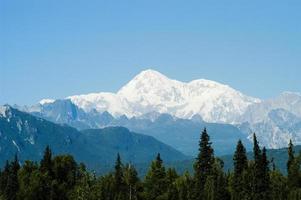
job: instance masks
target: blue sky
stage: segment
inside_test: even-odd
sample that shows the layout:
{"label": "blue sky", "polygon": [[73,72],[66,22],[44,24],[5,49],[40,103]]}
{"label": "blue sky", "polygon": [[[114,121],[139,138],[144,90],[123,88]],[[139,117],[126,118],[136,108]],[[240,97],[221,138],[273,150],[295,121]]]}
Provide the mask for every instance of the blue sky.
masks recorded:
{"label": "blue sky", "polygon": [[225,83],[249,95],[266,99],[277,96],[283,91],[294,91],[301,92],[301,1],[261,1],[208,1],[170,1],[164,0],[140,1],[100,1],[30,0],[1,0],[0,5],[0,104],[32,104],[43,98],[61,98],[71,95],[104,91],[115,92],[141,70],[151,68],[157,70],[170,77],[184,81],[200,78],[205,78]]}

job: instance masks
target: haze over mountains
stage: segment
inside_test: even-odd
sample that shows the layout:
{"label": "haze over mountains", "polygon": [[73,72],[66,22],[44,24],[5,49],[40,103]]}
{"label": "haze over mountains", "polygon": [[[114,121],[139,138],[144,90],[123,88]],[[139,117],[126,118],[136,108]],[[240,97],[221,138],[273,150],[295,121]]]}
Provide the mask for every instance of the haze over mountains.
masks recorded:
{"label": "haze over mountains", "polygon": [[[170,79],[155,70],[145,70],[136,76],[116,93],[108,93],[104,92],[72,96],[57,101],[49,99],[43,100],[37,105],[27,107],[22,109],[49,120],[60,123],[65,123],[80,129],[105,127],[115,125],[121,125],[153,136],[187,154],[193,154],[193,151],[188,149],[189,145],[194,148],[197,143],[194,138],[198,138],[200,130],[179,128],[180,127],[194,127],[190,124],[198,124],[198,129],[202,126],[214,125],[214,127],[224,125],[222,129],[214,128],[211,133],[215,134],[214,130],[219,132],[219,138],[248,139],[253,132],[257,133],[260,143],[269,148],[275,148],[286,147],[290,138],[296,144],[301,144],[301,97],[300,93],[285,92],[275,99],[263,100],[245,95],[229,86],[212,81],[203,79],[195,80],[188,83]],[[161,125],[163,120],[169,125],[159,127],[159,121]],[[184,145],[179,144],[182,139]],[[186,144],[184,139],[189,140]]]}
{"label": "haze over mountains", "polygon": [[118,153],[122,156],[123,160],[134,164],[147,163],[151,161],[159,153],[164,157],[166,161],[175,161],[184,160],[189,158],[173,148],[159,141],[152,137],[132,132],[125,128],[121,127],[110,127],[102,129],[97,129],[80,131],[67,125],[61,125],[50,122],[46,120],[18,110],[7,105],[5,106],[0,106],[0,167],[4,166],[6,160],[10,160],[17,154],[22,164],[26,160],[32,160],[37,161],[42,158],[45,147],[49,145],[55,154],[70,154],[74,156],[77,161],[86,163],[90,169],[98,170],[111,169]]}

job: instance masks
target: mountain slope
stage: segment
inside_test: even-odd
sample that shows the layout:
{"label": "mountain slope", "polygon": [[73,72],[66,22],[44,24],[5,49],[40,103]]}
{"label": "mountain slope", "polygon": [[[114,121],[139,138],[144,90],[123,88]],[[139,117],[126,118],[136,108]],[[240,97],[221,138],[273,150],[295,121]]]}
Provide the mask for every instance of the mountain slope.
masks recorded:
{"label": "mountain slope", "polygon": [[252,132],[256,132],[258,136],[261,143],[269,148],[277,148],[284,147],[288,144],[290,139],[296,144],[301,144],[301,95],[297,93],[288,92],[284,92],[278,97],[274,99],[266,100],[249,106],[244,114],[240,116],[238,121],[239,125],[238,126],[242,132],[249,134]]}
{"label": "mountain slope", "polygon": [[166,160],[179,160],[188,159],[183,154],[149,136],[133,133],[126,129],[121,127],[107,128],[99,130],[89,130],[84,133],[80,132],[75,129],[65,125],[59,125],[48,121],[14,109],[9,106],[3,106],[0,110],[0,165],[2,166],[7,159],[11,159],[16,152],[20,158],[21,162],[27,159],[35,160],[39,160],[43,154],[46,145],[50,145],[55,154],[68,153],[72,154],[78,161],[85,162],[91,168],[97,170],[108,165],[112,165],[118,152],[122,155],[125,161],[134,163],[147,162],[153,159],[159,151]]}
{"label": "mountain slope", "polygon": [[124,115],[118,118],[115,118],[107,112],[99,113],[93,111],[85,113],[68,99],[66,100],[58,100],[50,104],[43,105],[39,113],[32,113],[38,116],[57,123],[65,123],[78,129],[95,128],[99,128],[111,126],[123,126],[135,132],[141,133],[152,136],[165,143],[188,155],[196,155],[201,130],[203,130],[205,126],[208,130],[215,147],[217,155],[224,155],[233,152],[236,143],[240,138],[247,144],[247,148],[251,145],[247,138],[248,135],[243,133],[239,129],[232,125],[213,123],[205,123],[200,116],[196,115],[191,119],[179,119],[168,114],[150,113],[137,117],[129,118]]}
{"label": "mountain slope", "polygon": [[[72,120],[68,120],[68,116],[61,110],[59,114],[43,108],[57,103],[57,101],[47,99],[41,101],[39,105],[34,106],[28,109],[29,112],[42,113],[40,116],[58,123],[67,123],[72,126],[81,129],[87,128],[104,127],[108,125],[112,118],[123,119],[123,118],[148,119],[152,121],[161,114],[168,114],[175,118],[186,119],[193,120],[194,116],[198,116],[208,123],[222,123],[231,124],[239,128],[239,131],[244,133],[244,138],[250,138],[255,131],[260,139],[261,145],[270,148],[278,148],[285,147],[291,138],[296,144],[301,144],[301,132],[300,128],[301,110],[301,93],[285,92],[276,98],[267,100],[262,100],[244,95],[230,87],[213,81],[202,79],[192,81],[187,83],[171,79],[154,70],[145,70],[136,76],[116,93],[95,93],[84,95],[71,96],[64,99],[72,102],[76,107],[78,116],[73,116]],[[163,131],[161,136],[156,137],[165,142],[172,141],[173,137],[178,138],[178,135],[170,135],[169,141],[165,136],[165,131]],[[151,130],[145,129],[140,130],[151,135]],[[125,125],[135,131],[139,130],[130,125]],[[72,113],[70,108],[65,108],[66,112]],[[51,113],[50,116],[42,114],[44,112]],[[289,121],[293,118],[293,124]],[[54,120],[53,116],[59,118]]]}
{"label": "mountain slope", "polygon": [[170,79],[156,71],[151,70],[147,70],[142,72],[135,77],[126,85],[119,90],[116,94],[112,93],[97,93],[67,97],[80,108],[88,112],[94,109],[100,112],[107,111],[116,117],[124,114],[129,117],[138,116],[151,112],[166,113],[181,118],[190,118],[197,114],[201,115],[205,121],[212,122],[225,122],[229,123],[234,121],[238,115],[244,114],[245,109],[250,105],[261,101],[258,99],[246,96],[230,87],[216,82],[203,79],[193,81],[186,83]]}

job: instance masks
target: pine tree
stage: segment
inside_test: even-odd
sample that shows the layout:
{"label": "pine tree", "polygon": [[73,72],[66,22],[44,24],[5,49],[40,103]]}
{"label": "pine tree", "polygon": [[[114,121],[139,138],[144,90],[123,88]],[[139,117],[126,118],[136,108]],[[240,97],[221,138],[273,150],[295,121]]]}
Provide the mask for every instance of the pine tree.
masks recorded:
{"label": "pine tree", "polygon": [[167,196],[167,200],[179,200],[179,192],[175,184],[176,183],[173,183],[169,185]]}
{"label": "pine tree", "polygon": [[212,166],[214,162],[214,154],[213,150],[211,146],[210,138],[207,132],[206,127],[202,132],[199,144],[199,152],[196,161],[194,165],[195,175],[195,179],[194,198],[197,199],[201,199],[207,177],[211,174],[212,170]]}
{"label": "pine tree", "polygon": [[248,162],[246,154],[246,150],[241,141],[240,139],[237,144],[233,159],[234,163],[234,170],[233,177],[231,182],[232,194],[232,199],[235,200],[239,200],[243,198],[243,192],[244,188],[243,181],[243,172],[247,169],[248,165]]}
{"label": "pine tree", "polygon": [[252,199],[260,199],[265,200],[270,198],[269,195],[269,187],[270,183],[269,176],[269,161],[268,161],[265,147],[261,152],[255,133],[254,134],[254,145],[253,149],[254,159],[254,164],[252,169],[252,173],[251,190],[252,188],[251,195]]}
{"label": "pine tree", "polygon": [[298,187],[299,183],[299,171],[298,162],[298,158],[295,157],[294,152],[294,146],[291,140],[290,139],[288,150],[288,158],[287,165],[288,181],[288,185],[291,190],[292,190]]}
{"label": "pine tree", "polygon": [[168,186],[169,185],[171,184],[179,177],[175,169],[176,168],[168,168],[166,174],[166,178]]}
{"label": "pine tree", "polygon": [[126,166],[124,172],[124,176],[126,187],[127,198],[126,199],[132,200],[136,200],[139,198],[139,194],[138,189],[140,180],[139,180],[137,172],[135,168],[130,164]]}
{"label": "pine tree", "polygon": [[288,184],[289,188],[291,191],[297,189],[295,188],[301,187],[301,174],[300,170],[301,160],[301,153],[300,151],[300,155],[294,158],[294,159],[290,164],[288,176]]}
{"label": "pine tree", "polygon": [[261,184],[260,188],[262,193],[262,198],[260,199],[266,200],[270,199],[270,177],[269,162],[267,158],[266,152],[266,148],[264,147],[262,151],[261,166]]}
{"label": "pine tree", "polygon": [[259,144],[257,140],[256,134],[254,132],[253,137],[253,154],[254,160],[256,165],[260,165],[261,159],[261,150],[259,146]]}
{"label": "pine tree", "polygon": [[291,165],[295,158],[294,153],[294,147],[292,142],[290,139],[288,149],[288,156],[287,167],[287,171],[289,175],[289,169]]}
{"label": "pine tree", "polygon": [[190,197],[191,189],[193,185],[192,185],[193,183],[190,176],[188,171],[185,172],[185,173],[176,180],[176,184],[178,189],[179,196],[179,200],[184,200],[191,199]]}
{"label": "pine tree", "polygon": [[16,200],[17,198],[17,193],[19,189],[18,174],[18,170],[19,172],[20,167],[17,155],[16,154],[13,162],[12,162],[10,166],[9,173],[7,181],[7,184],[5,188],[5,193],[4,191],[5,197],[9,200]]}
{"label": "pine tree", "polygon": [[287,181],[286,177],[281,174],[281,172],[275,169],[270,174],[270,198],[273,200],[282,200],[286,199],[288,192]]}
{"label": "pine tree", "polygon": [[48,173],[48,175],[53,176],[52,161],[52,152],[49,146],[47,145],[46,149],[45,149],[43,157],[40,162],[40,171],[43,173]]}
{"label": "pine tree", "polygon": [[202,199],[207,200],[213,200],[217,199],[215,197],[216,193],[215,189],[216,189],[215,185],[215,181],[213,176],[207,176],[206,181],[204,187],[203,196],[202,194]]}
{"label": "pine tree", "polygon": [[122,192],[123,192],[124,183],[123,170],[123,165],[121,161],[121,159],[119,154],[118,152],[117,157],[115,165],[114,179],[115,181],[115,193],[118,194]]}
{"label": "pine tree", "polygon": [[154,200],[161,197],[167,192],[166,176],[165,167],[163,166],[163,162],[160,156],[160,154],[158,154],[155,161],[152,162],[150,169],[147,174],[145,178],[145,187],[146,199],[149,200]]}
{"label": "pine tree", "polygon": [[10,167],[11,169],[9,161],[7,159],[3,172],[1,173],[0,186],[0,194],[4,195],[6,186],[7,186],[7,183],[10,172]]}
{"label": "pine tree", "polygon": [[262,159],[261,150],[258,143],[257,138],[255,132],[253,135],[253,150],[254,164],[253,168],[252,187],[252,192],[251,194],[254,199],[260,199],[262,194],[261,186],[262,184]]}

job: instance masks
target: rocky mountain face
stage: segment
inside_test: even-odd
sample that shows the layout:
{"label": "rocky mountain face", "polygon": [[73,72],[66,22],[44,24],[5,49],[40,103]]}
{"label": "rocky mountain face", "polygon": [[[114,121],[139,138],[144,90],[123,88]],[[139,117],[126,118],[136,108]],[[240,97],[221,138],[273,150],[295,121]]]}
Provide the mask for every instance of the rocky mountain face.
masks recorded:
{"label": "rocky mountain face", "polygon": [[237,140],[242,139],[247,147],[251,147],[251,142],[247,139],[247,135],[242,132],[235,126],[229,124],[209,123],[203,121],[201,117],[197,115],[190,119],[183,119],[175,117],[169,114],[163,114],[154,112],[136,117],[129,118],[124,115],[116,118],[107,112],[99,113],[95,110],[86,113],[75,105],[68,99],[64,100],[58,100],[50,104],[44,104],[42,107],[40,112],[33,112],[32,114],[46,119],[56,123],[67,124],[80,130],[90,128],[97,128],[122,126],[127,128],[132,131],[152,136],[165,143],[173,147],[187,155],[195,156],[198,148],[198,143],[200,136],[200,132],[206,127],[211,137],[217,155],[223,155],[233,153]]}
{"label": "rocky mountain face", "polygon": [[[0,107],[0,166],[3,166],[6,160],[11,160],[16,153],[19,157],[21,162],[27,159],[38,161],[42,156],[45,148],[48,144],[55,154],[71,154],[80,162],[85,162],[89,168],[97,170],[101,169],[113,164],[116,158],[117,153],[120,153],[125,162],[138,163],[147,163],[154,159],[157,153],[160,153],[165,160],[174,161],[183,160],[190,158],[171,147],[161,142],[150,136],[134,133],[123,127],[113,127],[100,129],[80,131],[67,125],[60,125],[18,110],[6,105]],[[71,116],[75,117],[75,112]],[[65,114],[65,117],[70,116]]]}
{"label": "rocky mountain face", "polygon": [[[27,108],[27,112],[32,112],[41,117],[60,123],[66,123],[72,126],[80,129],[105,127],[112,124],[122,125],[135,130],[140,130],[172,145],[173,137],[167,138],[166,132],[176,125],[171,125],[160,135],[153,133],[152,129],[148,128],[142,129],[137,129],[142,120],[148,120],[154,123],[158,117],[163,114],[167,114],[175,119],[179,119],[195,121],[196,118],[200,118],[202,122],[224,124],[229,124],[238,128],[240,132],[243,132],[243,138],[250,138],[253,132],[256,132],[261,144],[269,148],[278,148],[287,146],[289,139],[291,139],[297,144],[301,144],[301,132],[299,128],[299,124],[301,117],[301,95],[297,93],[287,92],[282,93],[279,97],[267,100],[262,100],[245,95],[229,86],[209,80],[201,79],[188,82],[183,82],[171,79],[156,71],[152,70],[147,70],[140,73],[124,86],[116,93],[105,93],[105,92],[82,95],[70,96],[63,100],[43,100],[37,105]],[[182,137],[186,139],[185,130],[181,130]],[[136,121],[137,125],[133,126],[130,121]],[[183,150],[180,146],[176,145],[177,148]],[[127,123],[122,123],[124,119]],[[76,109],[76,115],[73,114]],[[186,153],[190,150],[184,150]]]}
{"label": "rocky mountain face", "polygon": [[198,114],[206,121],[211,122],[218,122],[229,123],[234,121],[238,115],[243,114],[246,108],[251,104],[261,102],[258,99],[246,96],[230,87],[213,81],[202,79],[192,81],[188,83],[170,79],[158,72],[151,70],[147,70],[142,72],[135,77],[127,84],[116,93],[97,93],[67,97],[77,106],[87,112],[94,109],[99,112],[107,111],[115,117],[125,115],[128,117],[137,117],[151,112],[164,113],[180,118],[188,119]]}

